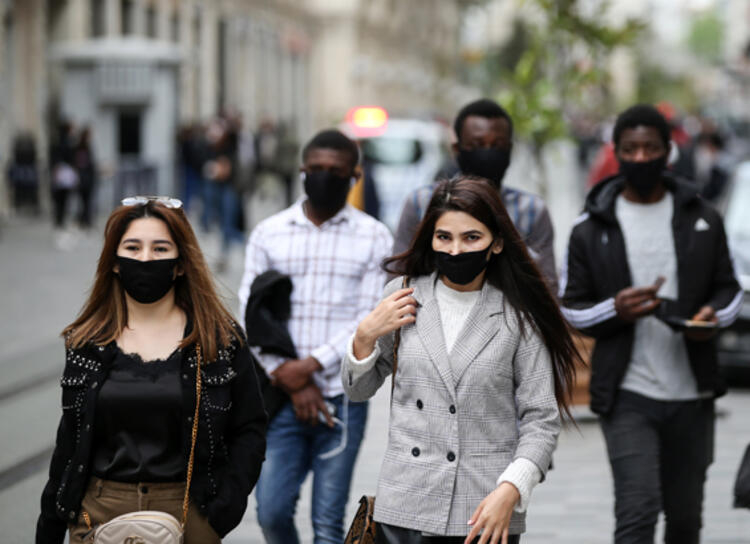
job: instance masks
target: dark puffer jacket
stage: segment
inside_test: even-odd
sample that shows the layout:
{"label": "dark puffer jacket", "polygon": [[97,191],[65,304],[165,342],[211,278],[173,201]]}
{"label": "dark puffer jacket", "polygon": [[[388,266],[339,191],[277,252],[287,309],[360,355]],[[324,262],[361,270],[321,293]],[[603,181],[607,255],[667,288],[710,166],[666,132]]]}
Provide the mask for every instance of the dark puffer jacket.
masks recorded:
{"label": "dark puffer jacket", "polygon": [[[265,452],[266,417],[251,354],[247,346],[236,341],[220,351],[217,358],[202,367],[202,391],[193,476],[190,495],[193,501],[219,536],[223,537],[240,522],[247,505],[247,498],[258,479]],[[42,495],[36,538],[36,543],[63,543],[68,522],[76,521],[90,476],[95,416],[98,393],[107,377],[117,349],[114,342],[104,346],[89,345],[79,349],[67,349],[62,380],[62,417],[57,431],[56,446],[52,457],[49,478]],[[183,349],[181,366],[183,435],[182,446],[184,458],[188,459],[196,394],[196,360],[195,345]],[[139,414],[137,405],[133,411],[133,417],[148,417],[148,414]]]}
{"label": "dark puffer jacket", "polygon": [[[591,361],[591,410],[604,416],[610,411],[630,361],[634,339],[634,323],[623,321],[617,314],[614,303],[617,293],[632,284],[623,235],[615,213],[615,200],[624,188],[624,177],[615,176],[599,183],[588,195],[584,212],[573,226],[561,279],[562,312],[573,326],[596,339]],[[708,203],[698,196],[694,186],[665,171],[664,182],[674,199],[674,212],[671,222],[677,262],[678,296],[676,301],[660,304],[660,311],[675,317],[690,318],[704,305],[710,305],[716,312],[720,327],[726,327],[736,319],[742,304],[743,293],[734,272],[721,217]],[[718,370],[718,359],[715,341],[695,341],[685,338],[689,362],[700,392],[718,396],[726,390]]]}

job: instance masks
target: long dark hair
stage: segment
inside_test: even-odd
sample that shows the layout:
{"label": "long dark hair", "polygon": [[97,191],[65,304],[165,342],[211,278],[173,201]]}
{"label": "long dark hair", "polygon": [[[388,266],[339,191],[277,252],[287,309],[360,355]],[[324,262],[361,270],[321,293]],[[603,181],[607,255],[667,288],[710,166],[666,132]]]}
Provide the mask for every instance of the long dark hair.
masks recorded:
{"label": "long dark hair", "polygon": [[432,248],[432,241],[437,220],[447,211],[465,212],[484,224],[489,230],[495,240],[502,240],[504,244],[502,253],[492,254],[486,270],[485,280],[503,292],[505,300],[510,304],[519,317],[521,334],[525,334],[524,324],[529,323],[541,336],[551,356],[554,378],[555,394],[560,411],[571,419],[569,408],[575,377],[575,363],[583,362],[571,335],[571,330],[561,313],[557,302],[509,217],[496,189],[483,179],[469,176],[457,176],[438,185],[408,250],[385,261],[383,266],[389,273],[414,277],[428,275],[435,271],[435,253]]}
{"label": "long dark hair", "polygon": [[195,235],[182,209],[171,209],[155,201],[150,201],[144,205],[120,206],[112,212],[105,227],[104,242],[90,295],[75,321],[66,327],[63,332],[69,347],[79,348],[88,343],[103,345],[116,339],[128,322],[127,307],[122,284],[114,271],[117,248],[130,223],[134,220],[147,217],[157,218],[165,223],[178,249],[180,265],[184,273],[175,280],[175,302],[186,314],[192,322],[192,331],[179,345],[183,348],[199,341],[207,362],[213,361],[221,347],[227,347],[234,339],[242,341],[242,337],[235,327],[231,313],[221,301]]}

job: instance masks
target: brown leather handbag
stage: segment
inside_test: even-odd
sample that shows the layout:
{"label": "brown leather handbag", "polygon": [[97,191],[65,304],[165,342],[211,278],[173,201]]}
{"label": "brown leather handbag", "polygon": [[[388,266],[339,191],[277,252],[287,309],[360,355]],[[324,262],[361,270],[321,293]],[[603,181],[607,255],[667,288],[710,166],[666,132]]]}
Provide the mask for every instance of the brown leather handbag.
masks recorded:
{"label": "brown leather handbag", "polygon": [[[359,506],[345,538],[344,544],[375,544],[378,527],[378,523],[373,520],[375,497],[368,495],[363,495],[359,501]],[[395,332],[393,351],[393,368],[391,384],[391,402],[392,400],[398,364],[397,352],[400,343],[401,329],[399,328]],[[402,288],[408,287],[408,277],[403,278]]]}
{"label": "brown leather handbag", "polygon": [[377,524],[373,519],[375,497],[365,495],[360,498],[359,506],[345,539],[345,544],[374,544],[377,532]]}

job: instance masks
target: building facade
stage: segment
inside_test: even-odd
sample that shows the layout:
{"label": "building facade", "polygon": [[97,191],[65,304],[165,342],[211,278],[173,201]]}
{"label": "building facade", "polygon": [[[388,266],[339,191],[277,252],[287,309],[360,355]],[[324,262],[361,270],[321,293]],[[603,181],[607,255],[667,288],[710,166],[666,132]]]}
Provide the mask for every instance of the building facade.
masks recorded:
{"label": "building facade", "polygon": [[[95,151],[104,174],[116,172],[125,156],[158,163],[158,191],[173,193],[174,134],[180,122],[205,121],[224,109],[240,113],[248,129],[263,121],[283,122],[303,141],[316,129],[338,124],[351,107],[366,104],[381,105],[397,116],[453,115],[459,105],[477,93],[459,80],[460,30],[466,2],[453,0],[437,3],[432,0],[73,0],[0,0],[0,163],[4,169],[14,135],[24,130],[34,134],[40,159],[45,165],[50,130],[61,117],[92,128]],[[0,210],[8,208],[4,183],[0,198]]]}

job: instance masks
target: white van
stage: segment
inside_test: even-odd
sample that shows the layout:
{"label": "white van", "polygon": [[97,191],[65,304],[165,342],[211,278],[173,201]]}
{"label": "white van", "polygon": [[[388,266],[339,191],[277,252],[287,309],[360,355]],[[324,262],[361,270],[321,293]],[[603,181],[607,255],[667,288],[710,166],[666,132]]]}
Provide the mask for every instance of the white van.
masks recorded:
{"label": "white van", "polygon": [[[377,217],[391,229],[395,231],[406,196],[418,187],[432,183],[440,170],[450,159],[450,128],[438,122],[413,119],[388,119],[382,109],[379,118],[365,124],[356,122],[356,115],[350,114],[341,128],[348,135],[358,141],[362,152],[363,168],[367,181],[373,183],[377,200]],[[372,192],[360,187],[353,191],[351,202],[361,209],[372,211],[373,206],[365,200],[374,198]]]}

